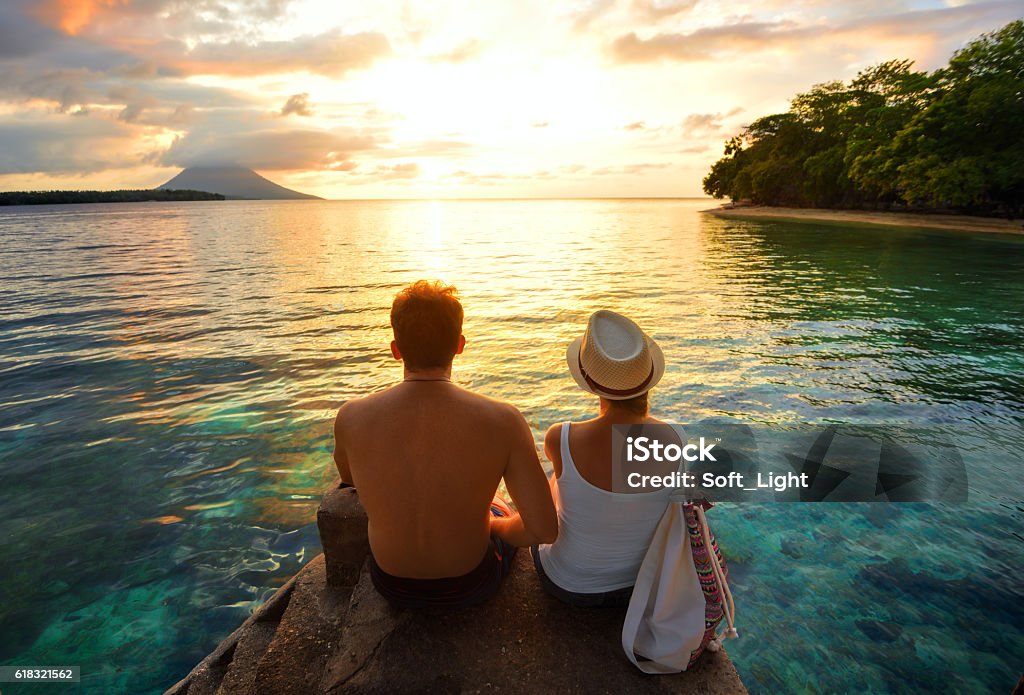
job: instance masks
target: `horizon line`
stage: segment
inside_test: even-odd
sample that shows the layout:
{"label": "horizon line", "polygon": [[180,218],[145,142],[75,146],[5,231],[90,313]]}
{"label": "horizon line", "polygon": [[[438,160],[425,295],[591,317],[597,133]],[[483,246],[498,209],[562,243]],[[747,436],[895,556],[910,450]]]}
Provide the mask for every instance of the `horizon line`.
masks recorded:
{"label": "horizon line", "polygon": [[[269,202],[276,201],[299,202],[354,202],[377,201],[497,201],[524,200],[706,200],[710,201],[723,200],[707,196],[642,196],[475,196],[461,197],[439,196],[398,197],[308,198],[228,198],[221,200],[146,201],[137,202],[207,202],[212,203],[235,202]],[[34,190],[20,190],[0,191],[0,194],[17,193],[95,192],[107,192],[135,190],[144,191],[157,189],[38,189]]]}
{"label": "horizon line", "polygon": [[[700,196],[497,196],[475,197],[424,196],[426,197],[377,197],[355,198],[318,198],[322,202],[369,201],[437,201],[441,200],[462,201],[492,201],[515,200],[719,200],[712,197]],[[284,200],[290,199],[245,199],[233,198],[226,201],[198,201],[202,202],[242,202]],[[306,199],[315,202],[316,199]]]}

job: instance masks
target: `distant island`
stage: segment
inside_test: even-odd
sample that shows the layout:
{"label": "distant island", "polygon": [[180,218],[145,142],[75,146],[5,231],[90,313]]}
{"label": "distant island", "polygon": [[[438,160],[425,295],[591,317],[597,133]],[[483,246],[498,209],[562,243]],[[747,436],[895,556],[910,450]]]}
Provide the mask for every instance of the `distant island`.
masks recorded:
{"label": "distant island", "polygon": [[158,189],[188,189],[218,192],[229,199],[301,199],[322,200],[318,196],[302,193],[279,185],[261,176],[251,169],[234,166],[203,166],[186,168],[170,180],[158,187]]}
{"label": "distant island", "polygon": [[914,71],[910,60],[892,60],[863,71],[849,83],[836,81],[820,84],[793,99],[789,111],[757,118],[739,135],[725,142],[724,157],[715,162],[702,184],[707,195],[758,205],[803,208],[893,210],[1017,217],[1024,211],[1024,21],[1017,20],[968,44],[953,55],[948,65],[930,73]]}
{"label": "distant island", "polygon": [[103,203],[170,201],[196,201],[225,200],[225,195],[197,190],[181,189],[91,191],[87,190],[21,191],[17,192],[0,192],[0,206],[62,204]]}
{"label": "distant island", "polygon": [[153,189],[102,191],[86,191],[68,190],[0,192],[0,205],[27,205],[171,201],[200,201],[234,199],[259,200],[322,200],[322,198],[283,187],[261,176],[250,169],[234,166],[187,167],[164,184]]}

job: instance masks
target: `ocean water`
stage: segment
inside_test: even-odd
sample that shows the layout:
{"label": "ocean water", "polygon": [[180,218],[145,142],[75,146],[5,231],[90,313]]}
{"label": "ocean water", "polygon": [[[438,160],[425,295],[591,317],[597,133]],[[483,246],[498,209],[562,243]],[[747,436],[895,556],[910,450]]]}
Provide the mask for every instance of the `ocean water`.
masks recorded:
{"label": "ocean water", "polygon": [[[831,422],[906,423],[942,427],[965,455],[970,496],[967,504],[720,504],[708,515],[729,561],[742,637],[727,646],[750,692],[1009,692],[1019,676],[1024,652],[1022,452],[1024,433],[1024,239],[1002,236],[717,219],[698,214],[708,200],[586,200],[582,201],[341,201],[162,203],[11,208],[0,215],[0,664],[82,666],[81,692],[159,692],[183,676],[264,599],[320,551],[314,521],[320,490],[333,477],[331,420],[341,402],[398,380],[401,371],[388,352],[390,299],[401,286],[420,277],[439,277],[458,286],[465,304],[467,349],[455,364],[457,382],[520,406],[539,439],[549,424],[594,413],[594,399],[576,389],[563,364],[564,349],[595,309],[610,308],[631,316],[663,345],[669,368],[652,401],[657,414],[682,422],[724,416],[770,428]],[[59,688],[3,686],[5,692],[59,692]]]}

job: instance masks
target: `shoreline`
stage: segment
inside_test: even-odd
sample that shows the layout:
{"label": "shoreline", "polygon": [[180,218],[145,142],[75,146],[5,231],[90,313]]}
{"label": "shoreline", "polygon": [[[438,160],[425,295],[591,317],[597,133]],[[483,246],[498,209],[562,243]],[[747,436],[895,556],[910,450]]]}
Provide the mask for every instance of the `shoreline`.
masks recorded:
{"label": "shoreline", "polygon": [[1024,235],[1024,220],[1010,220],[959,215],[923,214],[880,211],[840,210],[759,206],[747,206],[733,207],[725,205],[700,212],[726,218],[774,219],[782,221],[807,222],[821,222],[831,224],[851,224],[875,226],[893,226],[948,231]]}

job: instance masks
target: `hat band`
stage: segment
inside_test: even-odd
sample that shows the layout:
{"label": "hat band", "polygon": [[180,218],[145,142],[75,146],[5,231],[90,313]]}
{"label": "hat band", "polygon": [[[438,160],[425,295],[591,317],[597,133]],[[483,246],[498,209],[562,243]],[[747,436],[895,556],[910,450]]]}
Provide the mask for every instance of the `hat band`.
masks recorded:
{"label": "hat band", "polygon": [[577,360],[580,371],[586,382],[593,389],[601,391],[609,395],[626,397],[638,395],[644,391],[646,386],[650,383],[654,376],[655,370],[653,359],[650,372],[646,378],[637,386],[629,389],[613,389],[602,385],[592,378],[587,372],[582,364],[580,355],[578,353]]}

